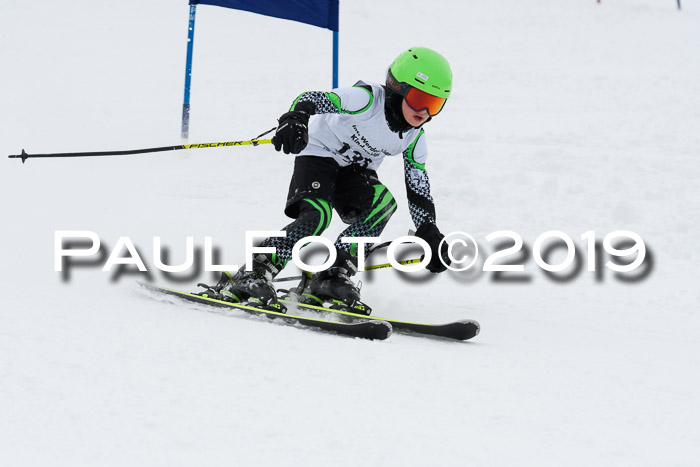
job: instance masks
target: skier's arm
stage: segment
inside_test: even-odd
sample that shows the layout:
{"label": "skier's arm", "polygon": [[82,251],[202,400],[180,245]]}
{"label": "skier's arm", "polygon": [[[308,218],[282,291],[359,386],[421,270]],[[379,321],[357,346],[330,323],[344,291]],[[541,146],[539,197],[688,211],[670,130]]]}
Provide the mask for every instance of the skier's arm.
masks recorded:
{"label": "skier's arm", "polygon": [[433,224],[436,224],[436,217],[434,201],[430,193],[430,186],[428,174],[425,168],[425,161],[427,158],[427,147],[424,134],[422,130],[414,142],[403,153],[405,180],[409,210],[416,229],[420,228],[425,222]]}
{"label": "skier's arm", "polygon": [[371,106],[374,97],[372,93],[372,88],[368,85],[361,84],[348,88],[338,88],[330,92],[312,91],[303,93],[295,100],[289,111],[299,111],[304,112],[310,115],[330,113],[355,114],[363,112]]}
{"label": "skier's arm", "polygon": [[416,229],[416,236],[422,238],[430,245],[432,252],[432,258],[426,269],[432,272],[441,272],[446,270],[446,265],[450,265],[450,260],[447,254],[447,245],[443,244],[441,249],[440,244],[444,237],[436,226],[436,217],[434,201],[430,193],[430,185],[428,175],[425,169],[425,162],[427,158],[427,146],[423,131],[421,131],[416,139],[403,154],[406,186],[409,210]]}
{"label": "skier's arm", "polygon": [[290,153],[298,154],[305,148],[308,142],[308,122],[311,115],[328,113],[347,114],[357,114],[365,111],[370,108],[374,98],[371,87],[358,82],[358,85],[350,88],[341,88],[328,92],[312,91],[301,94],[294,102],[289,110],[279,118],[277,130],[271,141],[277,151],[283,150],[286,154]]}

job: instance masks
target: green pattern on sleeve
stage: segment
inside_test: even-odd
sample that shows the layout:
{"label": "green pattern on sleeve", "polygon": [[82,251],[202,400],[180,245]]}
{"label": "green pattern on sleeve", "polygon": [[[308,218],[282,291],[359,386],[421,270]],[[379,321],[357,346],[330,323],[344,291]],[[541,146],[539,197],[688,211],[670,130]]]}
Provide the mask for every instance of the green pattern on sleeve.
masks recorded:
{"label": "green pattern on sleeve", "polygon": [[415,167],[421,170],[425,170],[425,164],[421,164],[414,161],[414,150],[417,143],[420,137],[424,134],[424,130],[421,129],[418,135],[404,153],[409,162]]}
{"label": "green pattern on sleeve", "polygon": [[305,107],[312,105],[314,110],[311,114],[348,114],[352,115],[362,113],[368,110],[374,101],[372,92],[366,88],[361,86],[356,87],[362,89],[369,94],[369,102],[361,109],[355,111],[351,111],[343,109],[340,96],[332,92],[311,91],[303,93],[296,98],[290,108],[290,111],[299,110],[304,110],[309,111]]}

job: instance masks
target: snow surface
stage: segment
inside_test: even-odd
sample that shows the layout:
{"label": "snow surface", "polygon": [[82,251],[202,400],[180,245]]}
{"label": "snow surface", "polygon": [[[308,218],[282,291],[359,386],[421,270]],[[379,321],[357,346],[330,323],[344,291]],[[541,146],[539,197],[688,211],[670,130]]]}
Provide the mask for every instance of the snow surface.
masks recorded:
{"label": "snow surface", "polygon": [[[2,305],[0,309],[0,458],[3,465],[163,465],[260,465],[697,466],[700,455],[698,232],[700,225],[700,4],[686,0],[680,13],[672,0],[434,1],[375,2],[358,0],[341,2],[340,85],[352,85],[357,79],[381,80],[388,64],[404,48],[421,44],[441,51],[454,65],[454,94],[443,113],[427,126],[431,156],[428,166],[442,231],[469,231],[488,252],[487,234],[504,228],[519,233],[528,245],[549,229],[566,232],[584,252],[583,232],[595,231],[598,239],[623,228],[640,234],[654,255],[648,277],[629,284],[604,268],[601,280],[586,270],[563,284],[547,278],[528,256],[524,263],[530,282],[494,282],[492,273],[403,276],[390,269],[364,275],[363,297],[383,316],[431,322],[473,317],[482,323],[482,333],[468,344],[394,334],[387,342],[371,342],[270,324],[244,317],[228,317],[159,301],[139,291],[134,282],[144,275],[101,273],[100,264],[72,269],[67,280],[54,270],[54,231],[94,230],[109,252],[121,236],[130,236],[149,266],[153,282],[192,290],[205,272],[176,283],[154,269],[152,238],[160,235],[174,265],[184,260],[185,236],[212,237],[226,263],[242,261],[245,230],[276,230],[288,223],[282,211],[293,160],[267,146],[192,150],[130,157],[28,160],[3,159],[0,179],[2,206]],[[187,14],[187,2],[126,0],[105,2],[30,0],[0,3],[1,154],[128,149],[179,144]],[[324,29],[202,5],[197,12],[190,143],[248,139],[270,128],[299,92],[330,88],[331,34]],[[386,240],[402,235],[412,226],[406,206],[400,157],[384,163],[379,175],[397,196],[401,207],[384,233]],[[335,219],[328,234],[332,238],[343,225]]]}

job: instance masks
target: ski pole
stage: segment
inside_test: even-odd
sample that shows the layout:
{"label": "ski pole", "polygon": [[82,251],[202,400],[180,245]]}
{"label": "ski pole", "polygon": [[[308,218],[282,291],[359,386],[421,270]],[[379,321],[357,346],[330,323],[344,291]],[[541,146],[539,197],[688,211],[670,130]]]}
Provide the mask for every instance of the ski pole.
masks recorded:
{"label": "ski pole", "polygon": [[46,158],[71,157],[117,156],[129,155],[189,149],[250,145],[256,146],[262,144],[268,144],[272,141],[268,139],[266,140],[253,140],[191,144],[171,146],[149,148],[120,151],[77,152],[67,153],[29,154],[23,149],[21,154],[17,155],[9,155],[8,158],[21,158],[23,164],[29,158]]}
{"label": "ski pole", "polygon": [[[379,249],[384,248],[388,246],[393,242],[388,241],[382,243],[373,245],[367,252],[367,256]],[[392,267],[391,263],[383,263],[385,264],[376,265],[365,267],[364,271],[365,270],[369,270],[387,268]],[[302,276],[293,276],[282,278],[277,279],[273,279],[273,282],[282,282],[296,280],[301,280]],[[420,258],[411,259],[409,260],[399,261],[398,264],[404,265],[417,263],[421,261],[422,257]],[[408,235],[411,236],[415,235],[415,231],[409,228]]]}
{"label": "ski pole", "polygon": [[149,148],[131,150],[117,151],[82,152],[64,153],[32,154],[27,154],[23,148],[22,153],[18,155],[9,155],[8,158],[21,158],[23,164],[29,158],[45,158],[68,157],[83,157],[106,156],[117,156],[169,151],[187,149],[195,149],[215,147],[223,147],[249,145],[256,146],[262,144],[267,144],[272,143],[270,139],[262,140],[258,139],[276,129],[276,127],[252,139],[243,141],[216,142],[210,143],[190,144]]}
{"label": "ski pole", "polygon": [[[292,276],[280,278],[273,279],[273,282],[284,282],[288,281],[301,280],[303,276],[298,275],[296,276]],[[391,263],[383,263],[385,264],[374,265],[365,267],[364,271],[370,270],[387,268],[392,267]],[[413,259],[399,261],[398,264],[405,265],[419,263],[423,258],[415,258]]]}
{"label": "ski pole", "polygon": [[[366,267],[365,270],[370,270],[387,268],[392,267],[392,263],[386,263],[382,264],[376,265]],[[406,260],[402,261],[399,261],[398,264],[405,265],[418,263],[423,259],[421,258],[415,258],[413,259]]]}

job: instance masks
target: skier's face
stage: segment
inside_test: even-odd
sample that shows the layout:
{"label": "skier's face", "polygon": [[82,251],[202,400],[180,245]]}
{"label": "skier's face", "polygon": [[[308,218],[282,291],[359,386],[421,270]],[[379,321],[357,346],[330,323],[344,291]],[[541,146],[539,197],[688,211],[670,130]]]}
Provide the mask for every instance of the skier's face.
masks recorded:
{"label": "skier's face", "polygon": [[414,127],[418,127],[425,123],[429,117],[428,109],[424,109],[420,111],[415,111],[407,104],[406,99],[403,99],[402,104],[402,109],[403,115],[405,119],[410,125]]}

